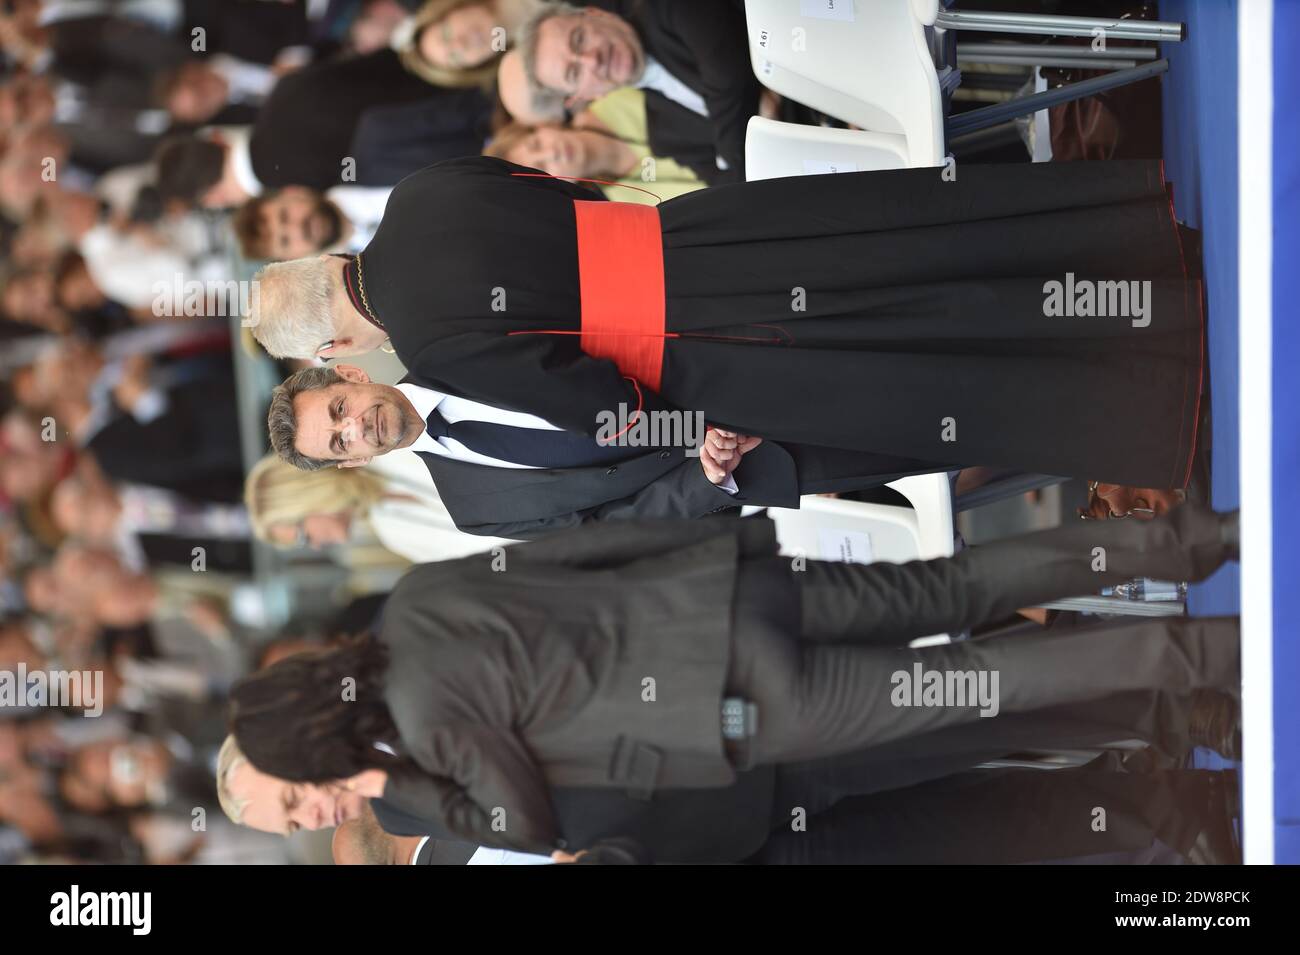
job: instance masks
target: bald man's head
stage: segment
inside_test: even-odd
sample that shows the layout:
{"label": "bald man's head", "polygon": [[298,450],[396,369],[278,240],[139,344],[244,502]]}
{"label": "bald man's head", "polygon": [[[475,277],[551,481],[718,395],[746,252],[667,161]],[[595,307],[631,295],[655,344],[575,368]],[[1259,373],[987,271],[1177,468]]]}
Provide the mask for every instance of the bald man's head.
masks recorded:
{"label": "bald man's head", "polygon": [[336,865],[409,865],[422,838],[418,836],[393,836],[382,829],[367,802],[360,817],[346,822],[336,828],[332,842],[332,854]]}

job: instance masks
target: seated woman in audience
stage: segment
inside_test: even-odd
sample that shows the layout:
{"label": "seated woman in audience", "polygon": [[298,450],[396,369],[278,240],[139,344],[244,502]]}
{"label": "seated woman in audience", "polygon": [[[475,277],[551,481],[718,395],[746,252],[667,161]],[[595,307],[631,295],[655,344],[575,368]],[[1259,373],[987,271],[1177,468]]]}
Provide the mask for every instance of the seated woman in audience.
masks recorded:
{"label": "seated woman in audience", "polygon": [[[428,0],[417,12],[394,31],[390,44],[399,54],[404,65],[410,72],[432,84],[445,87],[490,86],[496,75],[496,61],[507,46],[515,42],[518,30],[529,17],[543,5],[542,0]],[[494,31],[504,28],[505,36],[501,37]]]}
{"label": "seated woman in audience", "polygon": [[271,454],[254,466],[245,484],[245,501],[256,536],[278,547],[309,546],[315,549],[338,544],[364,544],[367,531],[371,531],[386,550],[417,564],[455,558],[511,543],[501,539],[466,534],[457,530],[420,460],[413,455],[394,455],[365,469],[328,468],[312,472],[302,472]]}
{"label": "seated woman in audience", "polygon": [[600,186],[611,200],[652,204],[707,186],[691,169],[669,158],[652,156],[648,143],[645,95],[641,90],[628,87],[608,94],[577,115],[568,127],[534,126],[513,122],[502,128],[483,152],[487,155],[535,168],[561,178],[609,179],[612,184]]}

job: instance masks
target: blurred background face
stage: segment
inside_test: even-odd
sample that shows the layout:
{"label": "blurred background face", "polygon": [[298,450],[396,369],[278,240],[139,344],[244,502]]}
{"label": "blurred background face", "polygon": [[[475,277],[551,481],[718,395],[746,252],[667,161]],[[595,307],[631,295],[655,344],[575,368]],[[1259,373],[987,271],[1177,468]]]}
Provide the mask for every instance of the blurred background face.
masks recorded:
{"label": "blurred background face", "polygon": [[279,546],[288,547],[303,544],[317,550],[329,546],[347,543],[351,529],[352,515],[345,511],[331,514],[313,514],[306,517],[298,524],[276,524],[271,526],[268,532],[273,541]]}
{"label": "blurred background face", "polygon": [[644,57],[639,39],[629,24],[615,16],[594,10],[583,15],[557,16],[546,20],[539,29],[536,58],[537,80],[546,88],[566,94],[577,100],[593,100],[615,89],[633,83],[644,72]]}
{"label": "blurred background face", "polygon": [[57,293],[58,303],[66,309],[73,311],[95,309],[104,303],[105,297],[92,278],[84,261],[78,261],[62,278],[58,286]]}
{"label": "blurred background face", "polygon": [[32,324],[41,324],[55,304],[55,294],[53,277],[48,273],[43,271],[15,276],[6,285],[0,298],[4,313],[15,320]]}
{"label": "blurred background face", "polygon": [[64,533],[93,544],[108,545],[113,541],[120,514],[120,506],[113,492],[108,487],[91,487],[77,480],[64,480],[55,490],[51,506],[52,515],[56,524]]}
{"label": "blurred background face", "polygon": [[535,128],[519,142],[509,150],[508,159],[516,163],[537,168],[553,176],[583,176],[589,173],[588,151],[582,135],[575,130],[546,126]]}
{"label": "blurred background face", "polygon": [[286,187],[261,206],[260,215],[264,254],[269,258],[287,260],[309,256],[335,245],[341,238],[343,216],[337,206],[321,194],[303,187]]}
{"label": "blurred background face", "polygon": [[220,74],[203,64],[195,63],[182,67],[180,75],[168,95],[166,105],[169,112],[175,119],[183,123],[198,124],[208,121],[224,107],[229,93],[228,83]]}
{"label": "blurred background face", "polygon": [[142,739],[130,741],[108,741],[90,744],[77,751],[69,767],[69,776],[63,788],[64,793],[75,803],[91,810],[97,806],[136,807],[148,804],[152,794],[159,792],[165,783],[172,761],[167,749],[159,741]]}
{"label": "blurred background face", "polygon": [[28,76],[15,79],[0,87],[0,126],[10,129],[23,125],[45,125],[53,119],[55,104],[53,93],[48,83],[40,77]]}
{"label": "blurred background face", "polygon": [[493,28],[498,25],[490,4],[481,3],[461,7],[449,13],[440,20],[425,27],[418,37],[418,47],[422,58],[435,67],[452,70],[472,68],[484,64],[497,53],[492,48]]}

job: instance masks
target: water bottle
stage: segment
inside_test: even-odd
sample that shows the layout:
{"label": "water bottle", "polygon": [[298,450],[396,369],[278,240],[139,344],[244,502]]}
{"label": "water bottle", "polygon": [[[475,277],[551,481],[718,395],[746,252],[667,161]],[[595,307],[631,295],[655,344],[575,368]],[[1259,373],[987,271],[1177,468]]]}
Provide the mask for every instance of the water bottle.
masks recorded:
{"label": "water bottle", "polygon": [[1109,588],[1102,589],[1103,595],[1112,596],[1134,601],[1156,602],[1161,601],[1178,601],[1186,599],[1187,585],[1183,582],[1159,581],[1143,577]]}

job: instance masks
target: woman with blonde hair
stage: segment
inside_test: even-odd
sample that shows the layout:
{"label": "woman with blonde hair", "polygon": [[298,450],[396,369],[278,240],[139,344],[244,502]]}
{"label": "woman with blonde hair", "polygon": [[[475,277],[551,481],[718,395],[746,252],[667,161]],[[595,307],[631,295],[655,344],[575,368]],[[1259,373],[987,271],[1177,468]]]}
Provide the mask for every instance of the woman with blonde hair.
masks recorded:
{"label": "woman with blonde hair", "polygon": [[245,501],[255,536],[277,547],[309,546],[315,548],[355,542],[369,531],[390,552],[415,563],[455,558],[511,543],[503,539],[466,534],[457,529],[419,459],[413,455],[388,455],[395,460],[376,461],[366,468],[328,468],[310,472],[300,471],[272,454],[263,458],[250,472],[245,483]]}
{"label": "woman with blonde hair", "polygon": [[497,61],[527,19],[544,5],[543,0],[428,0],[415,14],[397,27],[390,42],[408,71],[434,85],[445,87],[490,87],[496,77]]}
{"label": "woman with blonde hair", "polygon": [[694,171],[670,158],[653,156],[649,145],[644,92],[628,86],[605,95],[574,117],[569,126],[535,126],[513,122],[501,128],[484,150],[484,154],[541,170],[553,176],[607,180],[612,184],[599,186],[611,200],[654,204],[707,186]]}

